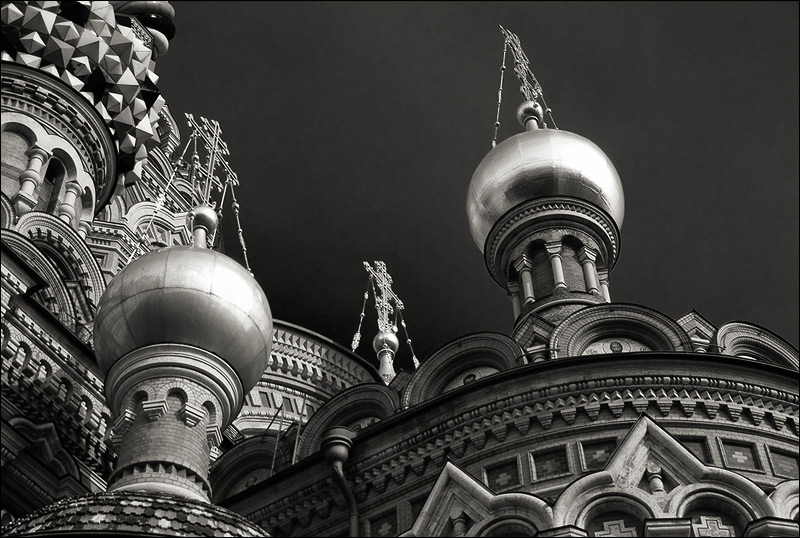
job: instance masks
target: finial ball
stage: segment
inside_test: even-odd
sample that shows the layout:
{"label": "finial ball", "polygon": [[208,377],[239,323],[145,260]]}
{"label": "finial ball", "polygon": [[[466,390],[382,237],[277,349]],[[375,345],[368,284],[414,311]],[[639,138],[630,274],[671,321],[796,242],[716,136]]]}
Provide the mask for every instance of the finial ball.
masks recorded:
{"label": "finial ball", "polygon": [[517,118],[520,124],[524,127],[526,127],[527,122],[532,119],[536,120],[539,127],[543,124],[544,116],[544,112],[541,105],[538,102],[527,100],[520,105],[517,110]]}
{"label": "finial ball", "polygon": [[218,216],[215,210],[211,207],[205,204],[201,204],[192,209],[193,219],[191,225],[192,229],[199,227],[204,228],[209,235],[213,234],[218,224]]}
{"label": "finial ball", "polygon": [[390,331],[380,331],[373,340],[373,348],[376,353],[378,353],[385,348],[389,349],[395,354],[399,348],[399,341],[396,335]]}

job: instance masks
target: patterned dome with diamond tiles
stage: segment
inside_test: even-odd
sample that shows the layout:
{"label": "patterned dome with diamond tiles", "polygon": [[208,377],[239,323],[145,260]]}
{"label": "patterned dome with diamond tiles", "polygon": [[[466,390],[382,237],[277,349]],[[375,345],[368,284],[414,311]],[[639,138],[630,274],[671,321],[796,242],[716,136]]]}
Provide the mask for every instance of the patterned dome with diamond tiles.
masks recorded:
{"label": "patterned dome with diamond tiles", "polygon": [[153,54],[147,43],[147,31],[127,16],[115,14],[113,6],[105,1],[41,1],[24,4],[7,2],[0,12],[3,27],[2,60],[38,69],[62,80],[89,102],[105,122],[115,141],[118,151],[118,170],[127,185],[138,179],[148,151],[159,142],[155,126],[164,101],[156,85],[158,78],[153,71]]}

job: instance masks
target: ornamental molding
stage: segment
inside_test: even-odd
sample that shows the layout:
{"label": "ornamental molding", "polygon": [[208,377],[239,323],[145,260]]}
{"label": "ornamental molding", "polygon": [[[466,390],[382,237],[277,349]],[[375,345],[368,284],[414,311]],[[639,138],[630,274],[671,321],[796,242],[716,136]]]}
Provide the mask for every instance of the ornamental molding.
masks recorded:
{"label": "ornamental molding", "polygon": [[108,483],[110,488],[114,483],[134,474],[141,474],[145,473],[159,475],[159,481],[165,480],[164,475],[172,475],[190,481],[203,491],[209,499],[211,495],[211,487],[208,481],[202,476],[190,468],[178,463],[163,461],[140,461],[121,468],[116,469],[109,478]]}
{"label": "ornamental molding", "polygon": [[99,304],[99,300],[106,286],[99,264],[85,242],[75,230],[58,218],[51,214],[35,211],[31,211],[19,219],[16,226],[17,233],[27,237],[35,244],[45,244],[49,246],[65,258],[64,262],[71,268],[74,277],[80,282],[93,310]]}
{"label": "ornamental molding", "polygon": [[[460,458],[465,455],[468,442],[481,451],[491,436],[503,443],[513,427],[523,438],[532,431],[540,432],[548,430],[560,420],[566,428],[574,423],[579,414],[595,422],[604,408],[617,419],[628,420],[622,416],[626,409],[640,415],[654,404],[663,418],[673,417],[684,422],[685,426],[710,422],[737,423],[743,415],[749,419],[741,425],[751,428],[755,425],[765,432],[780,432],[788,423],[790,431],[784,434],[798,436],[798,395],[759,385],[700,376],[650,376],[642,375],[623,378],[604,378],[588,381],[564,383],[526,392],[474,407],[409,437],[345,468],[345,475],[352,477],[354,494],[360,503],[366,502],[371,488],[382,494],[392,480],[401,487],[410,474],[422,477],[430,460],[439,468],[451,457]],[[311,521],[315,517],[327,518],[327,511],[317,509],[330,486],[327,477],[248,514],[247,517],[270,528],[291,528],[293,519]]]}

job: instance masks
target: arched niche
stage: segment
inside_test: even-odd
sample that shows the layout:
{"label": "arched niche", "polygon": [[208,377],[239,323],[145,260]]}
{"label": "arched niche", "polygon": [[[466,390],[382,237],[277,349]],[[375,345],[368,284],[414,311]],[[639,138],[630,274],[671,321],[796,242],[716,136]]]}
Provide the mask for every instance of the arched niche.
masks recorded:
{"label": "arched niche", "polygon": [[659,312],[640,305],[621,303],[607,303],[584,308],[572,314],[556,327],[551,336],[550,347],[553,358],[559,358],[579,356],[588,350],[598,350],[598,345],[607,342],[610,351],[612,342],[617,341],[624,349],[624,341],[630,348],[637,347],[655,351],[692,351],[693,347],[690,338],[677,322]]}
{"label": "arched niche", "polygon": [[503,334],[491,332],[481,332],[461,337],[443,346],[421,364],[406,387],[403,396],[403,407],[406,408],[430,399],[464,384],[497,372],[504,371],[523,364],[523,350],[513,339]]}

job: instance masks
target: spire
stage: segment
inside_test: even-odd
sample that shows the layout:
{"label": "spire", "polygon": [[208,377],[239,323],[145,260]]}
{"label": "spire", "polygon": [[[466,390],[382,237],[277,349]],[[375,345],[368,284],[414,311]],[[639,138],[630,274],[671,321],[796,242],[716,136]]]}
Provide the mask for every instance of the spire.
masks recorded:
{"label": "spire", "polygon": [[397,323],[398,318],[405,333],[408,346],[411,351],[414,368],[418,367],[419,363],[413,351],[405,322],[402,316],[404,305],[392,288],[392,278],[389,274],[386,265],[383,261],[374,261],[374,267],[365,261],[364,266],[369,276],[368,288],[364,295],[364,303],[360,317],[359,325],[352,342],[352,350],[355,351],[359,344],[361,327],[365,314],[364,310],[369,296],[369,287],[372,287],[378,319],[378,333],[373,340],[373,348],[379,361],[379,372],[388,386],[396,374],[393,364],[394,357],[399,348],[399,340],[396,335],[398,331]]}

